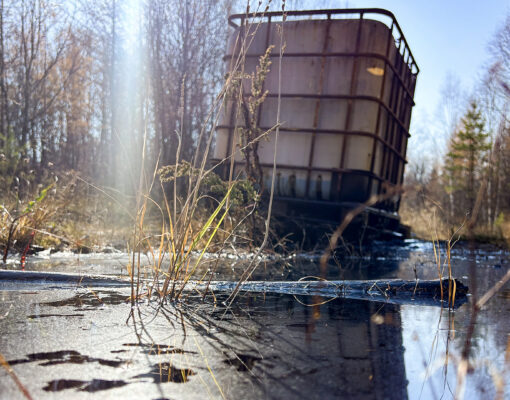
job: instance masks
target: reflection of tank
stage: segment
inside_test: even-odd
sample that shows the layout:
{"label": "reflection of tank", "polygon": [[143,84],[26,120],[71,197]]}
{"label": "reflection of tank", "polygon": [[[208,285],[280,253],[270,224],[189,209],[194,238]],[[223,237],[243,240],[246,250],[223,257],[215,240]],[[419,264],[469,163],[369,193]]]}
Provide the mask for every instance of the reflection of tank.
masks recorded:
{"label": "reflection of tank", "polygon": [[[291,398],[308,399],[408,399],[400,306],[388,304],[382,305],[373,302],[323,298],[310,296],[292,297],[288,295],[268,294],[264,296],[247,295],[239,300],[233,309],[238,327],[242,327],[242,332],[249,331],[257,340],[240,354],[246,360],[249,353],[258,358],[250,372],[253,393],[242,386],[245,381],[229,378],[231,393],[243,393],[243,398],[258,398],[281,399]],[[231,337],[243,336],[232,327]],[[236,367],[240,364],[233,358],[229,361]],[[244,318],[249,315],[249,322]]]}
{"label": "reflection of tank", "polygon": [[[302,11],[288,12],[284,28],[285,46],[282,61],[280,134],[277,152],[276,212],[286,215],[297,215],[310,219],[339,222],[346,211],[367,200],[373,195],[381,195],[381,201],[367,211],[369,224],[376,225],[382,221],[388,229],[397,229],[399,221],[397,213],[401,196],[397,195],[382,199],[385,193],[402,184],[411,111],[418,68],[393,13],[379,9],[346,9],[340,10]],[[254,72],[260,57],[270,45],[274,45],[271,55],[273,65],[263,85],[268,94],[258,113],[258,126],[264,130],[275,125],[278,96],[279,27],[282,19],[282,12],[260,14],[232,15],[229,22],[236,28],[230,41],[226,60],[229,68],[242,52],[240,43],[247,37],[250,45],[245,49],[244,72]],[[219,161],[235,152],[235,171],[243,168],[243,159],[238,144],[238,126],[244,126],[244,121],[237,107],[231,101],[218,128],[214,158]],[[269,140],[260,142],[258,153],[266,187],[270,186],[274,149],[274,134],[270,134]],[[227,162],[223,166],[223,177],[228,176],[229,166]],[[249,82],[244,82],[244,92],[249,93]]]}

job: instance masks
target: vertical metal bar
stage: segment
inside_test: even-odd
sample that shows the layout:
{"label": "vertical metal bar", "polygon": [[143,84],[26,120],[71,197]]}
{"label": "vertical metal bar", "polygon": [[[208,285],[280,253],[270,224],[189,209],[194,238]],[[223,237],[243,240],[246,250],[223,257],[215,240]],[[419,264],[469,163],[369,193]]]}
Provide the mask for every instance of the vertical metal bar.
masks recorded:
{"label": "vertical metal bar", "polygon": [[[360,15],[358,28],[353,65],[351,76],[350,97],[354,96],[356,90],[358,67],[358,63],[359,53],[361,42],[362,30],[364,13],[360,11]],[[345,125],[344,131],[350,130],[351,126],[351,118],[353,110],[353,100],[351,97],[348,101]],[[344,133],[343,139],[341,156],[340,161],[340,169],[344,169],[345,163],[345,159],[346,149],[348,141],[348,135]],[[340,175],[338,182],[337,192],[340,193],[341,189],[342,179],[342,175]],[[334,193],[335,188],[331,187],[330,193]],[[333,180],[332,183],[333,186]]]}
{"label": "vertical metal bar", "polygon": [[[383,148],[383,154],[381,162],[380,175],[380,176],[384,181],[386,178],[386,167],[387,157],[389,152],[385,145]],[[390,129],[392,123],[390,114],[387,111],[386,116],[386,118],[384,132],[384,139],[386,143],[388,138],[388,133]],[[391,104],[393,96],[393,89],[390,95],[390,100],[389,98],[390,104]],[[394,76],[392,80],[392,86],[394,82]]]}
{"label": "vertical metal bar", "polygon": [[310,198],[309,194],[311,175],[311,168],[313,165],[313,158],[315,147],[315,143],[317,134],[316,130],[318,127],[320,107],[321,100],[320,96],[323,94],[324,76],[325,69],[327,57],[325,55],[327,51],[329,43],[329,35],[331,23],[331,14],[329,13],[327,14],[328,20],[325,31],[325,37],[323,43],[321,62],[321,66],[319,80],[318,94],[319,96],[316,101],[314,114],[313,125],[313,130],[309,155],[308,167],[305,192],[305,198]]}
{"label": "vertical metal bar", "polygon": [[[407,143],[406,141],[406,146],[403,146],[403,151],[402,155],[404,160],[400,161],[399,162],[399,167],[401,162],[402,164],[402,169],[400,174],[399,181],[401,183],[403,183],[404,174],[405,166],[405,162],[407,150]],[[396,210],[398,210],[400,205],[401,200],[401,196],[400,195],[396,205]]]}
{"label": "vertical metal bar", "polygon": [[[398,135],[399,127],[395,120],[394,120],[392,116],[393,122],[392,120],[392,125],[391,134],[389,138],[389,142],[394,148],[395,146],[395,136]],[[388,179],[391,184],[392,182],[392,178],[394,173],[393,169],[395,156],[394,154],[391,154],[390,161],[388,164],[389,171],[388,174]]]}
{"label": "vertical metal bar", "polygon": [[[395,96],[391,108],[394,113],[395,117],[391,116],[392,121],[390,134],[387,140],[393,147],[395,144],[395,136],[401,133],[396,121],[395,118],[401,119],[399,113],[400,107],[403,100],[403,85],[404,79],[401,74],[404,70],[407,47],[405,42],[403,48],[399,46],[402,51],[397,58],[398,62],[398,67],[397,69],[399,78],[395,79],[393,83],[395,91],[394,90]],[[386,180],[393,184],[397,184],[395,177],[395,155],[389,155],[386,167]],[[401,46],[404,41],[402,39]],[[400,152],[400,149],[396,149]]]}
{"label": "vertical metal bar", "polygon": [[[394,111],[395,104],[398,99],[398,93],[397,95],[398,88],[397,86],[399,81],[397,75],[393,72],[392,80],[390,96],[388,107],[390,110]],[[389,171],[391,161],[389,156],[390,154],[386,147],[383,153],[383,157],[381,169],[381,176],[385,181],[389,179],[388,173]],[[392,115],[389,113],[387,113],[385,134],[384,138],[386,142],[392,144],[391,142],[392,134],[395,128],[395,122]],[[399,52],[396,56],[396,60],[399,60],[400,54]]]}
{"label": "vertical metal bar", "polygon": [[[408,130],[405,118],[406,118],[409,103],[407,95],[405,95],[404,91],[404,87],[401,88],[402,95],[400,100],[399,109],[397,115],[399,119]],[[406,146],[403,146],[404,141],[404,137],[407,133],[403,128],[399,128],[397,131],[398,146],[395,146],[405,161],[406,148],[407,144],[406,142]],[[399,160],[397,169],[392,177],[396,185],[403,184],[404,165],[405,167],[404,161]],[[410,72],[408,68],[409,60],[409,52],[408,52],[405,71],[405,78],[400,86],[405,85],[406,88],[408,88],[410,84]],[[398,170],[402,164],[401,172],[399,174]],[[398,204],[397,207],[398,210]]]}
{"label": "vertical metal bar", "polygon": [[[237,107],[233,99],[232,102],[230,113],[228,131],[227,147],[225,157],[227,158],[232,156],[232,162],[234,162],[234,158],[232,153],[233,143],[233,130],[234,122],[233,122]],[[222,168],[222,178],[227,180],[228,176],[227,174],[228,168],[228,164],[224,164]]]}
{"label": "vertical metal bar", "polygon": [[[265,44],[266,52],[269,47],[270,37],[271,25],[272,19],[271,21],[271,16],[268,16],[268,20],[266,32],[266,40]],[[257,127],[261,126],[260,125],[260,120],[264,103],[263,101],[258,108],[257,119]],[[264,93],[265,89],[265,79],[262,83],[262,88],[261,93]]]}
{"label": "vertical metal bar", "polygon": [[404,127],[408,128],[406,125],[406,113],[408,102],[408,98],[404,91],[400,106],[399,115],[399,119],[402,124]]}
{"label": "vertical metal bar", "polygon": [[405,46],[399,60],[399,67],[398,69],[399,75],[402,81],[403,81],[403,71],[405,63],[405,60],[404,60],[407,48]]}
{"label": "vertical metal bar", "polygon": [[404,170],[405,166],[405,162],[407,151],[407,140],[406,142],[406,146],[402,146],[402,144],[401,143],[401,147],[403,147],[402,155],[403,161],[399,161],[400,164],[400,162],[404,163],[402,169],[399,179],[399,182],[403,183]]}
{"label": "vertical metal bar", "polygon": [[[399,116],[399,112],[401,104],[402,104],[403,90],[402,86],[399,81],[398,83],[397,81],[397,92],[396,101],[394,107],[394,114],[395,120],[399,121],[400,120]],[[395,137],[395,131],[396,130],[392,131],[391,141],[392,145],[394,145]]]}
{"label": "vertical metal bar", "polygon": [[[409,48],[408,50],[406,60],[406,65],[409,69],[409,63],[410,57]],[[407,73],[407,70],[406,71]]]}
{"label": "vertical metal bar", "polygon": [[[389,60],[389,56],[391,45],[393,41],[393,37],[394,21],[393,21],[390,29],[388,32],[388,36],[385,54],[387,60]],[[384,65],[384,69],[379,97],[380,101],[384,101],[385,88],[387,69],[387,63],[385,60]],[[374,137],[371,158],[370,171],[373,175],[374,169],[377,150],[377,141]],[[375,130],[374,134],[379,135],[379,129],[381,122],[382,105],[378,103],[378,111],[376,119]],[[369,197],[372,192],[372,187],[374,179],[370,178],[368,181],[367,191]]]}
{"label": "vertical metal bar", "polygon": [[[228,128],[228,136],[226,157],[232,157],[230,164],[230,169],[233,170],[235,169],[234,144],[234,134],[235,126],[237,126],[237,121],[234,121],[235,117],[237,114],[238,104],[237,106],[235,98],[232,102]],[[239,35],[240,39],[239,44],[240,48],[239,51],[241,54],[245,36],[245,31],[246,27],[244,23],[244,18],[242,18],[239,29]],[[232,52],[232,57],[230,63],[231,64],[229,70],[232,74],[232,63],[235,58],[237,42]],[[227,163],[223,168],[223,179],[228,179],[227,170]],[[240,90],[243,91],[242,84],[242,77],[241,82]],[[244,60],[242,69],[244,70],[244,66],[245,58]]]}

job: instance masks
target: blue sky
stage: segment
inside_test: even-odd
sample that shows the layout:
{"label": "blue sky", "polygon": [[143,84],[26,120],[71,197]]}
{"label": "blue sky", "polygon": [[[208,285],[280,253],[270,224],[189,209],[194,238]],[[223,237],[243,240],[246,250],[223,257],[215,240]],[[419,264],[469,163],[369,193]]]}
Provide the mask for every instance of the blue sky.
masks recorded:
{"label": "blue sky", "polygon": [[[479,82],[489,58],[489,43],[510,12],[510,0],[488,0],[484,1],[466,0],[378,0],[351,0],[338,2],[338,7],[374,7],[387,9],[395,15],[406,37],[420,69],[415,96],[416,105],[413,111],[411,130],[412,138],[409,143],[409,159],[418,153],[423,154],[424,150],[438,156],[443,152],[447,141],[445,134],[434,125],[441,102],[441,90],[449,74],[458,77],[462,86],[461,91],[471,93]],[[335,6],[336,1],[331,1],[327,6]]]}

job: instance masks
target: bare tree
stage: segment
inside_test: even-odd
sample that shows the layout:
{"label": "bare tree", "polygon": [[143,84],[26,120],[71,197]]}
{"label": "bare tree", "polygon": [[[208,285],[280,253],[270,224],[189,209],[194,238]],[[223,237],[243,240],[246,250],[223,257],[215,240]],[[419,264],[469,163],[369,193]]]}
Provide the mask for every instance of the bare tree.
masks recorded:
{"label": "bare tree", "polygon": [[212,103],[213,98],[223,77],[222,58],[226,44],[227,33],[226,20],[231,1],[192,0],[151,0],[147,6],[147,24],[151,78],[155,124],[155,146],[161,149],[163,163],[171,164],[175,162],[175,153],[179,136],[182,143],[182,158],[190,160],[194,152],[198,136]]}
{"label": "bare tree", "polygon": [[[32,171],[41,171],[42,149],[46,149],[52,127],[48,121],[54,107],[76,69],[71,67],[65,70],[59,69],[64,59],[64,54],[71,41],[72,19],[60,3],[42,0],[23,0],[18,3],[9,3],[7,7],[2,0],[0,5],[0,123],[5,144],[6,135],[14,138],[24,160],[13,173],[26,176],[33,175]],[[7,28],[9,35],[4,35]],[[29,182],[25,178],[22,182]]]}

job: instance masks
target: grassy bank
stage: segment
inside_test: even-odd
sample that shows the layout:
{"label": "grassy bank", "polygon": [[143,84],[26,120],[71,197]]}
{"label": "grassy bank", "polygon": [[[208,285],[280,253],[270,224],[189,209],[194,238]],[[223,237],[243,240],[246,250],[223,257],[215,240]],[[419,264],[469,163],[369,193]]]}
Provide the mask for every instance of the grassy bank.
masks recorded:
{"label": "grassy bank", "polygon": [[[255,237],[253,225],[260,220],[255,210],[255,196],[252,188],[244,181],[237,182],[231,189],[215,175],[205,183],[192,204],[186,204],[190,199],[179,194],[174,197],[171,189],[163,195],[163,186],[138,196],[144,200],[138,206],[136,196],[125,196],[116,191],[92,185],[73,175],[69,175],[45,185],[41,185],[31,192],[19,197],[16,193],[7,193],[0,200],[0,251],[3,256],[7,248],[9,254],[46,249],[57,251],[66,250],[84,253],[95,251],[108,251],[110,247],[128,252],[135,249],[145,252],[159,248],[163,242],[163,251],[175,250],[176,247],[201,249],[207,247],[212,250],[220,249],[228,241],[240,248],[252,248]],[[209,241],[207,232],[216,229],[214,237]],[[227,192],[229,199],[227,207]]]}
{"label": "grassy bank", "polygon": [[463,218],[451,218],[447,213],[440,205],[438,201],[427,198],[418,202],[416,194],[407,192],[403,195],[399,213],[401,217],[401,222],[405,225],[410,226],[413,234],[417,238],[429,241],[436,240],[449,240],[454,233],[461,240],[473,240],[478,243],[489,243],[503,247],[507,247],[510,243],[510,216],[503,214],[497,224],[492,228],[478,222],[473,225],[471,232],[468,232],[469,213]]}
{"label": "grassy bank", "polygon": [[47,185],[41,185],[31,192],[20,197],[13,193],[6,194],[0,201],[0,249],[3,255],[7,247],[10,253],[17,252],[23,252],[28,246],[32,248],[60,250],[69,250],[83,253],[100,250],[110,246],[118,248],[126,248],[132,225],[129,217],[118,206],[114,200],[92,188],[87,184],[73,176],[68,176]]}

